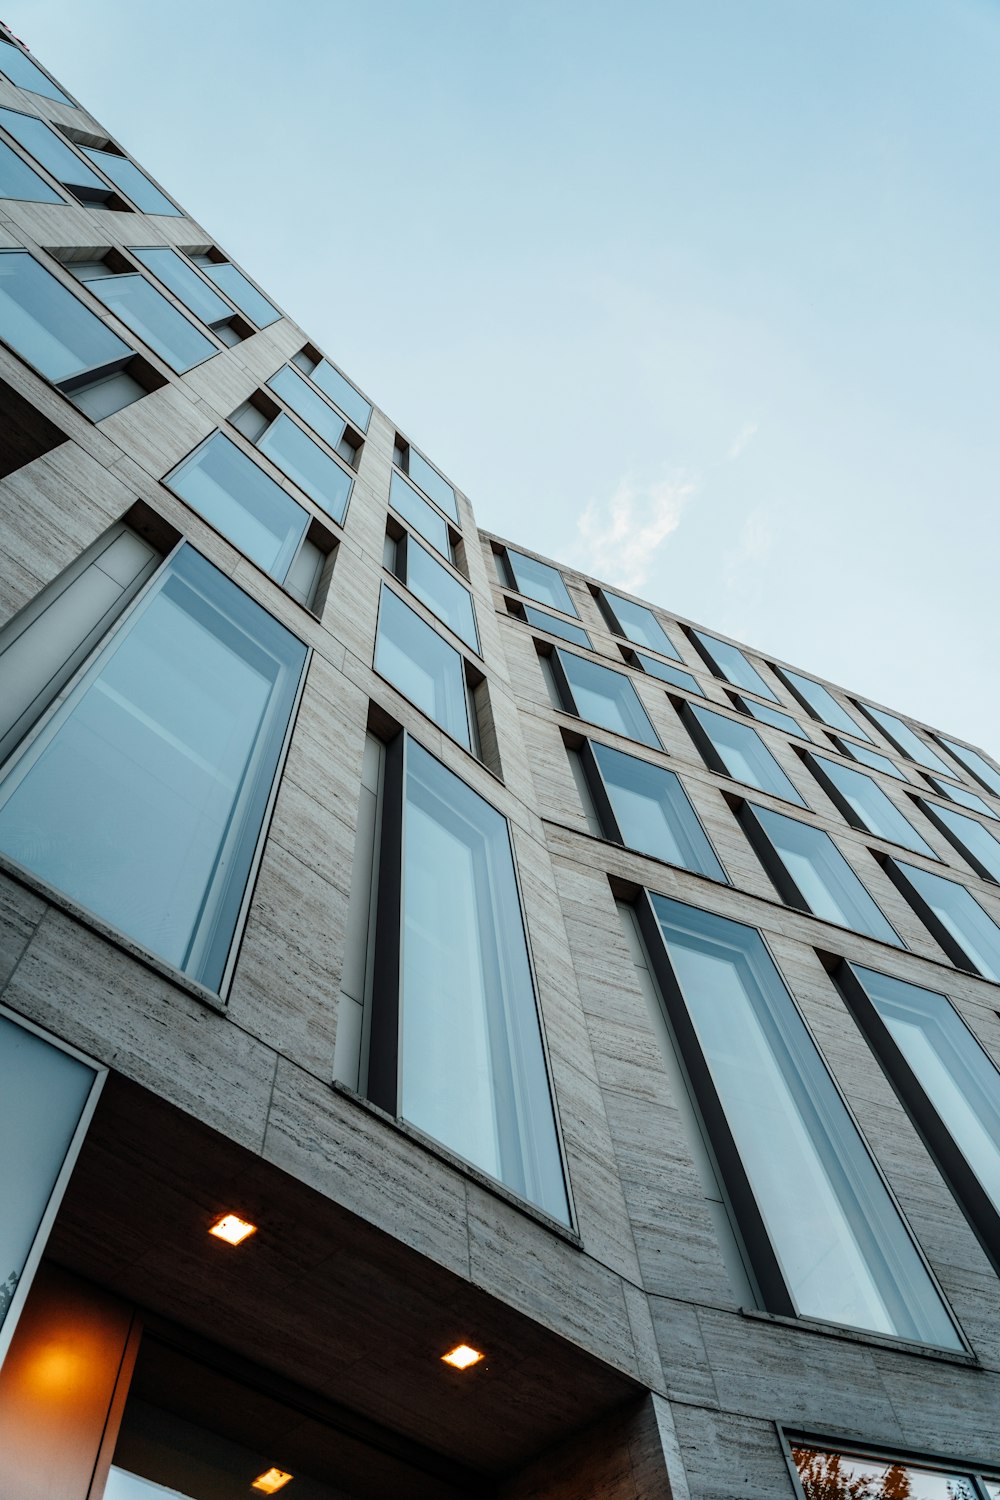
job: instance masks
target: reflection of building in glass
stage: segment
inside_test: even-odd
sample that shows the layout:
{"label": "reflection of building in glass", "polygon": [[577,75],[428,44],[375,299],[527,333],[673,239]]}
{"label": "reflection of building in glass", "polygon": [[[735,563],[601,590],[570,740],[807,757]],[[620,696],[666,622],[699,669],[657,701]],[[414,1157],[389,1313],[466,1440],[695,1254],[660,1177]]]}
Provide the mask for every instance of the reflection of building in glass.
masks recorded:
{"label": "reflection of building in glass", "polygon": [[0,35],[0,1012],[0,1493],[22,1500],[206,1500],[244,1496],[673,1500],[998,1499],[1000,1387],[1000,770],[980,752],[477,529],[468,500],[9,36]]}

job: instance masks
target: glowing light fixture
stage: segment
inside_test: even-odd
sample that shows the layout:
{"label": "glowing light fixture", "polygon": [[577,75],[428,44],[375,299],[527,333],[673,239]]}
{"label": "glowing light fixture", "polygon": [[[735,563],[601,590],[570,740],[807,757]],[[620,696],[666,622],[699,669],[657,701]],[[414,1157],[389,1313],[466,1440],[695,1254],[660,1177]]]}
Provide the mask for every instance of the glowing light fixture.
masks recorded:
{"label": "glowing light fixture", "polygon": [[233,1245],[238,1245],[256,1232],[257,1226],[246,1221],[234,1214],[229,1213],[219,1219],[210,1229],[210,1234]]}
{"label": "glowing light fixture", "polygon": [[273,1467],[256,1478],[251,1485],[253,1489],[266,1494],[272,1494],[283,1488],[293,1478],[292,1474]]}
{"label": "glowing light fixture", "polygon": [[465,1344],[460,1344],[442,1356],[442,1360],[457,1369],[464,1370],[480,1362],[484,1357],[483,1353]]}

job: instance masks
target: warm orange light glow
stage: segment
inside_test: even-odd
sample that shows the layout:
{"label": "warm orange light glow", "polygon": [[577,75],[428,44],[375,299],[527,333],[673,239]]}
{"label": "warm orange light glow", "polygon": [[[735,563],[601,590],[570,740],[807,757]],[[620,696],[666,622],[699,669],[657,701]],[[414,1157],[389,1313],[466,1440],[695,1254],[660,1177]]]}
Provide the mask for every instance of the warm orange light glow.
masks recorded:
{"label": "warm orange light glow", "polygon": [[232,1245],[238,1245],[256,1232],[257,1227],[233,1214],[227,1214],[218,1220],[210,1229],[210,1234],[223,1240]]}
{"label": "warm orange light glow", "polygon": [[253,1481],[252,1489],[271,1495],[284,1487],[294,1477],[289,1473],[272,1467]]}
{"label": "warm orange light glow", "polygon": [[441,1357],[443,1361],[460,1370],[464,1370],[480,1362],[484,1357],[483,1353],[465,1344],[460,1344]]}

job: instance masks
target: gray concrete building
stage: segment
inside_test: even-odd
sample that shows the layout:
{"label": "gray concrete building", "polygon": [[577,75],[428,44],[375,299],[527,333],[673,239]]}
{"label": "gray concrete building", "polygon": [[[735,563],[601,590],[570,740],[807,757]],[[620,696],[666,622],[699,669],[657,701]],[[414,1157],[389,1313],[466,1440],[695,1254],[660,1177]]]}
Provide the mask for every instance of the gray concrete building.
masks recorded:
{"label": "gray concrete building", "polygon": [[252,280],[9,33],[0,31],[0,1487],[1,1500],[228,1500],[278,1492],[292,1500],[652,1500],[999,1499],[1000,1483],[1000,769],[978,749],[745,647],[478,528],[468,499],[445,474]]}

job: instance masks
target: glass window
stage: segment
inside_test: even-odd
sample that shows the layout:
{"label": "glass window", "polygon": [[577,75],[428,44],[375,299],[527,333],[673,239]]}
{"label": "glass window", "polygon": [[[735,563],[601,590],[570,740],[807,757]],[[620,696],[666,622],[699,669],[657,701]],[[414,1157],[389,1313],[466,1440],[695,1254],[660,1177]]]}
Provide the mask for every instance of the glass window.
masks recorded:
{"label": "glass window", "polygon": [[287,574],[309,522],[308,513],[226,436],[216,431],[162,481],[257,564],[281,582]]}
{"label": "glass window", "polygon": [[987,879],[1000,883],[1000,841],[993,832],[977,820],[955,810],[941,805],[922,802],[922,807],[928,815],[942,830],[978,874]]}
{"label": "glass window", "polygon": [[45,181],[4,142],[0,141],[0,197],[14,200],[62,203],[62,198]]}
{"label": "glass window", "polygon": [[947,775],[949,769],[925,742],[899,717],[885,711],[863,704],[864,711],[882,730],[899,751],[913,761],[927,769]]}
{"label": "glass window", "polygon": [[518,592],[536,601],[578,618],[578,613],[568,592],[560,573],[553,567],[507,547],[506,556]]}
{"label": "glass window", "polygon": [[929,778],[934,788],[942,795],[956,802],[992,819],[997,819],[998,815],[993,809],[989,807],[983,798],[965,788],[933,776]]}
{"label": "glass window", "polygon": [[524,605],[524,612],[527,623],[587,649],[593,649],[591,640],[584,629],[530,605]]}
{"label": "glass window", "polygon": [[587,742],[598,775],[595,779],[588,756],[583,759],[606,836],[632,849],[725,883],[726,876],[677,774],[597,742]]}
{"label": "glass window", "polygon": [[793,717],[783,711],[764,704],[759,704],[752,700],[740,696],[736,698],[739,707],[748,714],[759,721],[781,730],[792,737],[799,738],[809,741],[810,737],[805,728]]}
{"label": "glass window", "polygon": [[31,1264],[38,1256],[37,1238],[84,1115],[100,1076],[99,1071],[5,1014],[0,1014],[0,1137],[4,1144],[0,1160],[0,1201],[4,1202],[0,1223],[0,1361],[12,1332],[9,1315],[16,1318],[31,1278]]}
{"label": "glass window", "polygon": [[0,252],[0,337],[47,378],[56,383],[72,380],[88,371],[126,362],[134,352],[74,295],[25,251]]}
{"label": "glass window", "polygon": [[[1000,1216],[1000,1075],[997,1068],[944,995],[851,963],[837,977],[845,996],[905,1104],[974,1226],[991,1231],[994,1261],[1000,1256],[1000,1243],[996,1235],[1000,1220],[991,1215],[986,1225],[976,1202],[969,1202],[962,1171],[954,1171],[952,1142],[996,1212]],[[937,1119],[928,1113],[928,1103]]]}
{"label": "glass window", "polygon": [[820,919],[861,932],[897,947],[904,946],[875,902],[833,841],[825,831],[771,810],[746,804],[741,812],[744,826],[781,895],[789,904],[810,911]]}
{"label": "glass window", "polygon": [[776,671],[799,701],[820,721],[832,728],[848,733],[866,741],[871,741],[866,732],[824,686],[809,678],[783,667],[777,667]]}
{"label": "glass window", "polygon": [[131,253],[142,264],[192,312],[210,327],[233,318],[233,310],[202,278],[186,259],[173,249],[162,247],[132,248]]}
{"label": "glass window", "polygon": [[237,267],[228,262],[210,262],[202,264],[204,272],[237,307],[259,328],[267,327],[281,317],[280,313],[244,275]]}
{"label": "glass window", "polygon": [[141,212],[154,215],[181,216],[181,210],[157,188],[141,170],[128,157],[112,152],[83,146],[83,151]]}
{"label": "glass window", "polygon": [[970,969],[993,981],[1000,982],[1000,929],[964,886],[935,873],[891,860],[886,868],[938,942],[960,968]]}
{"label": "glass window", "polygon": [[183,373],[217,353],[217,347],[139,273],[84,278],[89,290],[177,373]]}
{"label": "glass window", "polygon": [[715,672],[733,685],[754,693],[770,701],[779,701],[740,648],[710,636],[701,631],[695,630],[691,633],[709,664]]}
{"label": "glass window", "polygon": [[451,552],[447,523],[398,471],[393,471],[390,487],[389,502],[392,508],[438,551],[450,560]]}
{"label": "glass window", "polygon": [[662,749],[660,742],[629,678],[625,675],[557,647],[553,655],[554,664],[562,671],[561,691],[566,701],[567,710],[582,718],[657,749]]}
{"label": "glass window", "polygon": [[632,653],[645,673],[683,689],[698,696],[704,696],[703,691],[694,676],[686,671],[651,657],[640,651]]}
{"label": "glass window", "polygon": [[937,859],[937,855],[882,789],[866,774],[825,758],[808,756],[808,764],[848,821],[857,827],[932,859]]}
{"label": "glass window", "polygon": [[342,417],[321,397],[307,383],[293,368],[285,365],[266,384],[332,448],[336,449],[344,436],[346,425]]}
{"label": "glass window", "polygon": [[325,391],[350,420],[354,422],[363,433],[367,432],[372,412],[372,406],[340,372],[326,360],[321,360],[310,372],[311,378],[315,384]]}
{"label": "glass window", "polygon": [[411,447],[407,451],[407,472],[412,480],[457,524],[459,519],[455,490],[422,456],[419,452]]}
{"label": "glass window", "polygon": [[12,762],[0,788],[0,849],[140,944],[214,990],[221,986],[306,657],[305,646],[188,545],[168,562],[43,728]]}
{"label": "glass window", "polygon": [[327,454],[285,413],[280,413],[257,440],[257,447],[264,453],[319,506],[338,523],[343,523],[353,481],[334,459]]}
{"label": "glass window", "polygon": [[757,733],[750,725],[725,717],[699,705],[686,705],[683,717],[706,761],[712,769],[735,780],[802,806],[806,805],[803,799]]}
{"label": "glass window", "polygon": [[703,1110],[713,1122],[713,1142],[733,1202],[741,1205],[741,1227],[766,1305],[773,1311],[804,1315],[953,1349],[963,1347],[950,1316],[760,934],[753,929],[652,893],[648,899],[669,965],[662,988],[691,1074],[707,1078]]}
{"label": "glass window", "polygon": [[601,591],[601,598],[614,630],[635,644],[646,647],[679,661],[681,658],[652,610],[645,606],[623,598],[606,589]]}
{"label": "glass window", "polygon": [[896,1496],[912,1500],[978,1500],[978,1492],[970,1478],[947,1469],[888,1458],[877,1458],[795,1445],[791,1451],[806,1500],[833,1500],[837,1497],[849,1497],[853,1500],[887,1500]]}
{"label": "glass window", "polygon": [[968,770],[990,791],[1000,797],[1000,771],[986,760],[984,756],[974,749],[942,736],[938,736],[942,743],[958,760]]}
{"label": "glass window", "polygon": [[401,554],[401,580],[440,619],[476,652],[480,650],[472,597],[468,589],[462,584],[414,538],[408,536]]}
{"label": "glass window", "polygon": [[110,196],[110,188],[76,153],[64,138],[43,121],[33,116],[9,109],[0,109],[0,126],[15,139],[55,178],[69,187],[84,189],[90,195],[98,198]]}
{"label": "glass window", "polygon": [[69,105],[74,103],[41,69],[8,40],[0,35],[0,71],[16,86]]}
{"label": "glass window", "polygon": [[376,965],[373,1050],[383,1014],[385,1027],[398,1037],[398,1065],[371,1093],[377,1101],[562,1222],[568,1222],[568,1206],[508,827],[495,809],[409,737],[405,739],[402,849],[383,850],[383,860],[402,861],[401,912],[380,910],[380,930],[387,921],[398,934],[396,964],[386,959],[391,943],[379,944],[384,966]]}
{"label": "glass window", "polygon": [[858,762],[866,765],[898,780],[904,781],[908,779],[896,764],[883,754],[872,749],[835,738],[835,742],[840,750],[846,755]]}
{"label": "glass window", "polygon": [[393,591],[382,585],[374,665],[375,670],[468,750],[472,748],[463,660],[459,652],[454,649]]}

